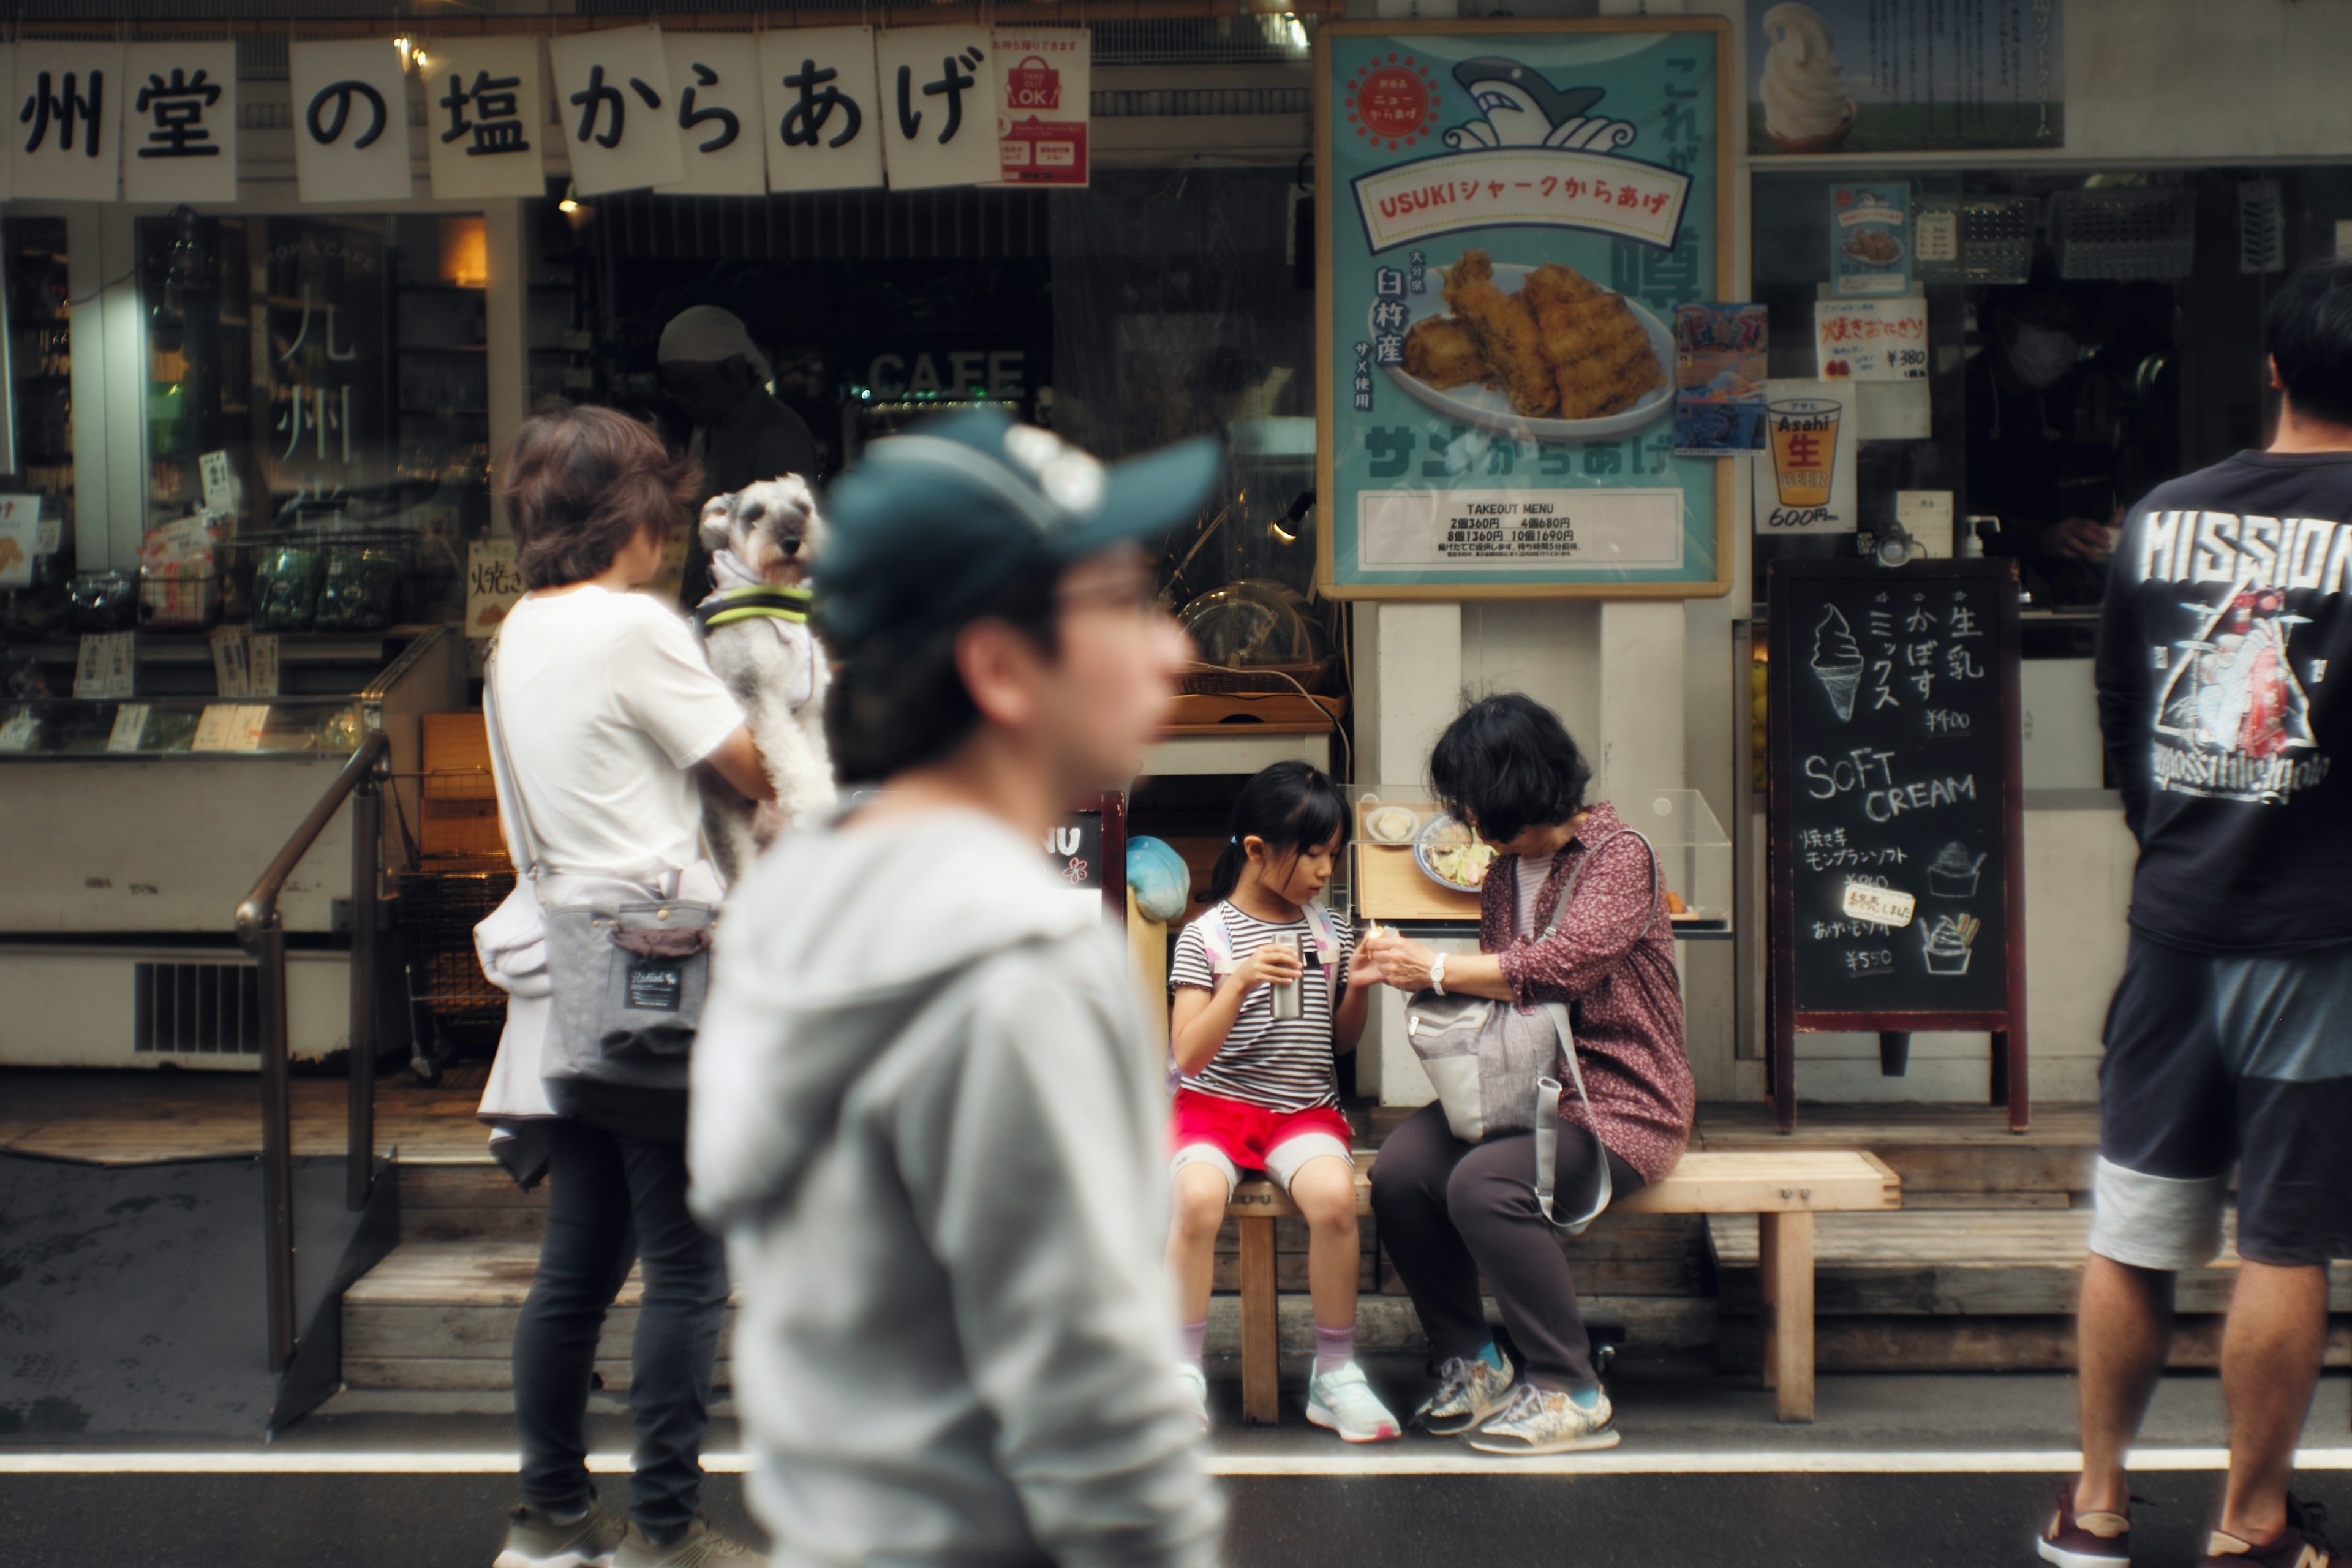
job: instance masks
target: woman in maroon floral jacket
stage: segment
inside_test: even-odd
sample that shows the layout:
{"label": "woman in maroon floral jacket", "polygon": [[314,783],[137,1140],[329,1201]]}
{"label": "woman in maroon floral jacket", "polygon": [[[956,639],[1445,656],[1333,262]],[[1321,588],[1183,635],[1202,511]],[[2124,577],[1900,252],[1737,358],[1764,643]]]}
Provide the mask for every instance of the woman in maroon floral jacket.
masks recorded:
{"label": "woman in maroon floral jacket", "polygon": [[[1445,954],[1393,934],[1366,942],[1386,981],[1407,993],[1433,987],[1526,1005],[1548,1000],[1571,1003],[1590,1108],[1563,1096],[1554,1186],[1566,1206],[1594,1192],[1603,1161],[1619,1196],[1670,1172],[1688,1142],[1695,1103],[1672,930],[1651,851],[1606,803],[1585,804],[1591,771],[1556,715],[1525,696],[1506,694],[1474,704],[1444,732],[1431,758],[1433,791],[1446,809],[1501,852],[1484,883],[1479,955]],[[1475,1146],[1452,1136],[1441,1104],[1431,1103],[1408,1119],[1383,1143],[1371,1184],[1381,1238],[1414,1300],[1441,1382],[1416,1417],[1433,1434],[1465,1434],[1472,1447],[1496,1453],[1550,1453],[1612,1446],[1619,1439],[1593,1364],[1569,1266],[1535,1196],[1533,1133],[1494,1136]],[[1509,1350],[1496,1344],[1480,1306],[1481,1273],[1498,1300]],[[1556,932],[1538,941],[1573,878],[1574,897]]]}

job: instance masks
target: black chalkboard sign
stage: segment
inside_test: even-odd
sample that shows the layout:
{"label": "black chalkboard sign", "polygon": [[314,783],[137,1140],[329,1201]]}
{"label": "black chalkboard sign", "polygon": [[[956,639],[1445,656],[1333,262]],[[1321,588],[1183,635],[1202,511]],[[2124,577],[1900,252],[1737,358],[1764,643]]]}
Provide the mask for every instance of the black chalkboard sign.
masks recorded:
{"label": "black chalkboard sign", "polygon": [[1893,569],[1858,561],[1777,561],[1770,565],[1769,640],[1771,1083],[1783,1127],[1794,1125],[1794,1034],[1819,1031],[1876,1031],[1898,1043],[1913,1030],[1987,1030],[1994,1036],[1994,1095],[2021,1129],[2025,1113],[2021,832],[2017,582],[2009,561],[1935,561]]}

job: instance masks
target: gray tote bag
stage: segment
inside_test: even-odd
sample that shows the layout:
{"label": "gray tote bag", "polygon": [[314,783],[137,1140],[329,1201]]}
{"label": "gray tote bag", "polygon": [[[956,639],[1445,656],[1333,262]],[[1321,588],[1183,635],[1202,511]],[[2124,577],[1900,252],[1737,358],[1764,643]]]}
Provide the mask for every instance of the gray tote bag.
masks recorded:
{"label": "gray tote bag", "polygon": [[495,649],[485,668],[485,707],[496,782],[501,796],[511,802],[523,876],[541,895],[552,1016],[541,1065],[544,1078],[686,1090],[688,1057],[709,987],[711,942],[719,912],[711,904],[677,899],[609,900],[575,907],[548,907],[541,878],[557,873],[541,862],[503,736],[496,691]]}

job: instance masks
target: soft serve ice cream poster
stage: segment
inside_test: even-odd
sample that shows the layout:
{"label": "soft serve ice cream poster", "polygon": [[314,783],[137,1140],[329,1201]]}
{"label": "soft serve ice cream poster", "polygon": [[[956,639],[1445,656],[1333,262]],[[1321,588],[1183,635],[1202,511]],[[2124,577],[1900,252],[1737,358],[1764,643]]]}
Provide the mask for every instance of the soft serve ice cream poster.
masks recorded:
{"label": "soft serve ice cream poster", "polygon": [[1512,23],[1328,24],[1318,31],[1324,338],[1319,397],[1324,424],[1322,581],[1334,594],[1607,591],[1641,584],[1696,594],[1722,592],[1728,492],[1720,460],[1675,451],[1675,310],[1721,294],[1726,27],[1717,18],[1648,19],[1627,26]]}
{"label": "soft serve ice cream poster", "polygon": [[1751,0],[1749,17],[1748,151],[1760,155],[2060,147],[2063,145],[2063,0],[1976,0],[1971,4],[1922,4],[1916,0]]}

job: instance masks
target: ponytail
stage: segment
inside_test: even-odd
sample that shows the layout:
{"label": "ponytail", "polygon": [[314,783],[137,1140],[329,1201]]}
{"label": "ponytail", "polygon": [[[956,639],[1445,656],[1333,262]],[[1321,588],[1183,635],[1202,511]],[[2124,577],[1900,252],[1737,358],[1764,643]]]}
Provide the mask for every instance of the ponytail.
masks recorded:
{"label": "ponytail", "polygon": [[1261,840],[1271,854],[1299,854],[1330,841],[1343,833],[1349,817],[1344,792],[1328,774],[1303,762],[1287,760],[1262,769],[1244,785],[1229,821],[1229,837],[1220,852],[1210,878],[1208,896],[1212,904],[1232,897],[1248,860],[1243,841],[1252,837]]}

